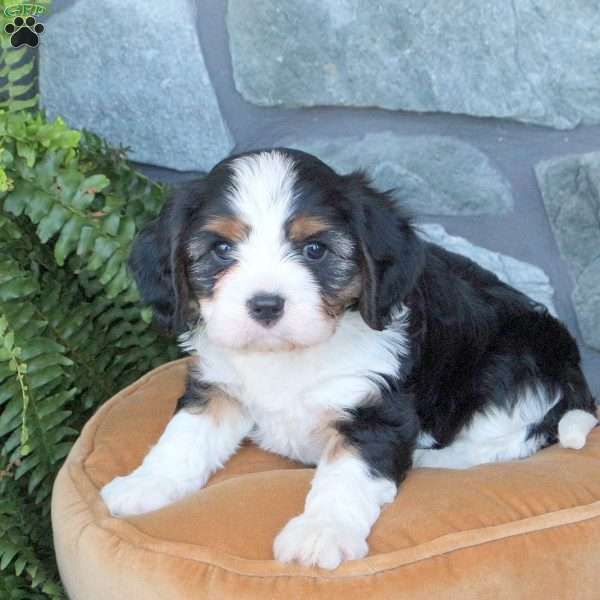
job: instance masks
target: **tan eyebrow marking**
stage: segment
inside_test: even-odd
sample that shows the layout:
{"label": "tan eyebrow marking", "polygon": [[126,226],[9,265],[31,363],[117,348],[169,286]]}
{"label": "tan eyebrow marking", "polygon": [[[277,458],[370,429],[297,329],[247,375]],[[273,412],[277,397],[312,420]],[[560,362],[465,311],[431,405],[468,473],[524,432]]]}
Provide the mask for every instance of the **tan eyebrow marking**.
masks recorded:
{"label": "tan eyebrow marking", "polygon": [[289,239],[296,241],[302,241],[330,228],[330,226],[328,222],[322,218],[314,216],[300,216],[292,220],[289,229]]}
{"label": "tan eyebrow marking", "polygon": [[250,226],[239,219],[234,217],[215,217],[208,220],[207,224],[202,228],[206,231],[212,232],[217,234],[228,240],[239,242],[248,238],[250,231]]}

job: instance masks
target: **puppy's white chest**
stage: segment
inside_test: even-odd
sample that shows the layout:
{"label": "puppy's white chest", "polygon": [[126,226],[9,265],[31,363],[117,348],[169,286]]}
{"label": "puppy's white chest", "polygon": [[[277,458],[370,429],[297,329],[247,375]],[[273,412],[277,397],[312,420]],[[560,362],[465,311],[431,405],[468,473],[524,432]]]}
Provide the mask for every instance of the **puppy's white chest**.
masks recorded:
{"label": "puppy's white chest", "polygon": [[219,386],[238,399],[247,409],[256,423],[250,437],[263,448],[309,464],[317,463],[327,439],[327,429],[331,422],[343,417],[346,409],[355,407],[371,395],[379,393],[380,376],[394,376],[398,370],[398,360],[406,346],[403,321],[397,322],[393,328],[382,331],[371,330],[356,313],[348,313],[340,320],[336,333],[325,343],[298,351],[282,352],[229,352],[213,345],[201,333],[185,346],[194,349],[199,356],[204,380]]}
{"label": "puppy's white chest", "polygon": [[307,464],[316,464],[323,450],[325,439],[323,428],[323,424],[326,420],[326,416],[317,414],[307,415],[284,410],[275,412],[265,411],[254,408],[251,413],[255,421],[255,426],[250,435],[251,439],[263,449],[280,454]]}
{"label": "puppy's white chest", "polygon": [[317,364],[307,364],[299,357],[276,355],[269,357],[258,355],[235,363],[237,372],[240,376],[236,396],[246,407],[255,422],[251,437],[262,448],[308,464],[317,463],[327,439],[327,429],[331,422],[340,417],[344,410],[357,404],[375,385],[368,378],[354,376],[338,368],[334,370],[323,368],[319,370]]}

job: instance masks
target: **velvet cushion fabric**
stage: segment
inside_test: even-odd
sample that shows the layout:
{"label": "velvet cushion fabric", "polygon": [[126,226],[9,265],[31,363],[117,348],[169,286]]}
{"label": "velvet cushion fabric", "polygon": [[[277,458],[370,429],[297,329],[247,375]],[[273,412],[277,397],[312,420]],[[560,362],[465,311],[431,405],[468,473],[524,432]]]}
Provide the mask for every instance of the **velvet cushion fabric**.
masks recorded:
{"label": "velvet cushion fabric", "polygon": [[459,600],[568,598],[573,600],[600,598],[600,427],[593,431],[584,450],[578,451],[550,447],[529,459],[506,464],[486,465],[462,471],[418,469],[411,472],[394,503],[385,507],[369,538],[370,556],[329,571],[279,564],[272,559],[272,544],[277,533],[291,517],[301,513],[313,470],[246,444],[204,488],[179,503],[145,515],[122,520],[110,516],[99,495],[99,489],[111,479],[135,469],[164,428],[185,385],[186,358],[156,369],[104,404],[85,427],[55,481],[52,514],[56,551],[61,575],[71,600],[155,600],[303,598],[312,599],[362,599]]}

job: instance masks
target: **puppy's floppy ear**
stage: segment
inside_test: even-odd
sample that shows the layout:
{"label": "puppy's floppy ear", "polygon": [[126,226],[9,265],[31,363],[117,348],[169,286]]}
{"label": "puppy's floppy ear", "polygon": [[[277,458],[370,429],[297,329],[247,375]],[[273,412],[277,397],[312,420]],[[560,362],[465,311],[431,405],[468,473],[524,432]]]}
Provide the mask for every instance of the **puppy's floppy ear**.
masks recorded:
{"label": "puppy's floppy ear", "polygon": [[371,187],[369,179],[361,172],[355,172],[343,178],[345,185],[345,195],[350,202],[351,210],[350,220],[360,246],[362,278],[362,291],[359,300],[359,310],[366,323],[375,330],[382,330],[389,323],[392,309],[402,302],[417,282],[423,268],[424,260],[424,244],[415,233],[409,218],[387,192],[379,192]]}
{"label": "puppy's floppy ear", "polygon": [[146,226],[134,242],[129,260],[129,268],[134,277],[143,302],[152,308],[155,323],[162,329],[171,333],[181,333],[192,318],[192,311],[186,269],[185,249],[182,243],[190,220],[191,206],[199,201],[200,186],[195,182],[178,188],[169,198],[158,217]]}

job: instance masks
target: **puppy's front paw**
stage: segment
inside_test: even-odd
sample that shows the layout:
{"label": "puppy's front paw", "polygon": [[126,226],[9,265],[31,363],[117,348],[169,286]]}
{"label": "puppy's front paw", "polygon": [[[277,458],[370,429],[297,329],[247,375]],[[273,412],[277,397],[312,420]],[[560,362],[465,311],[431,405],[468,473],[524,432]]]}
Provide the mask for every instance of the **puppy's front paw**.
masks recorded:
{"label": "puppy's front paw", "polygon": [[364,558],[369,550],[364,537],[340,523],[330,519],[311,517],[303,514],[290,520],[276,538],[274,544],[274,557],[281,562],[290,562],[295,560],[306,566],[317,566],[327,569],[336,569],[342,561]]}
{"label": "puppy's front paw", "polygon": [[135,471],[129,475],[116,478],[102,488],[100,494],[112,515],[124,517],[137,515],[156,510],[174,502],[183,495],[175,482],[167,478],[151,473],[145,473],[141,471]]}

